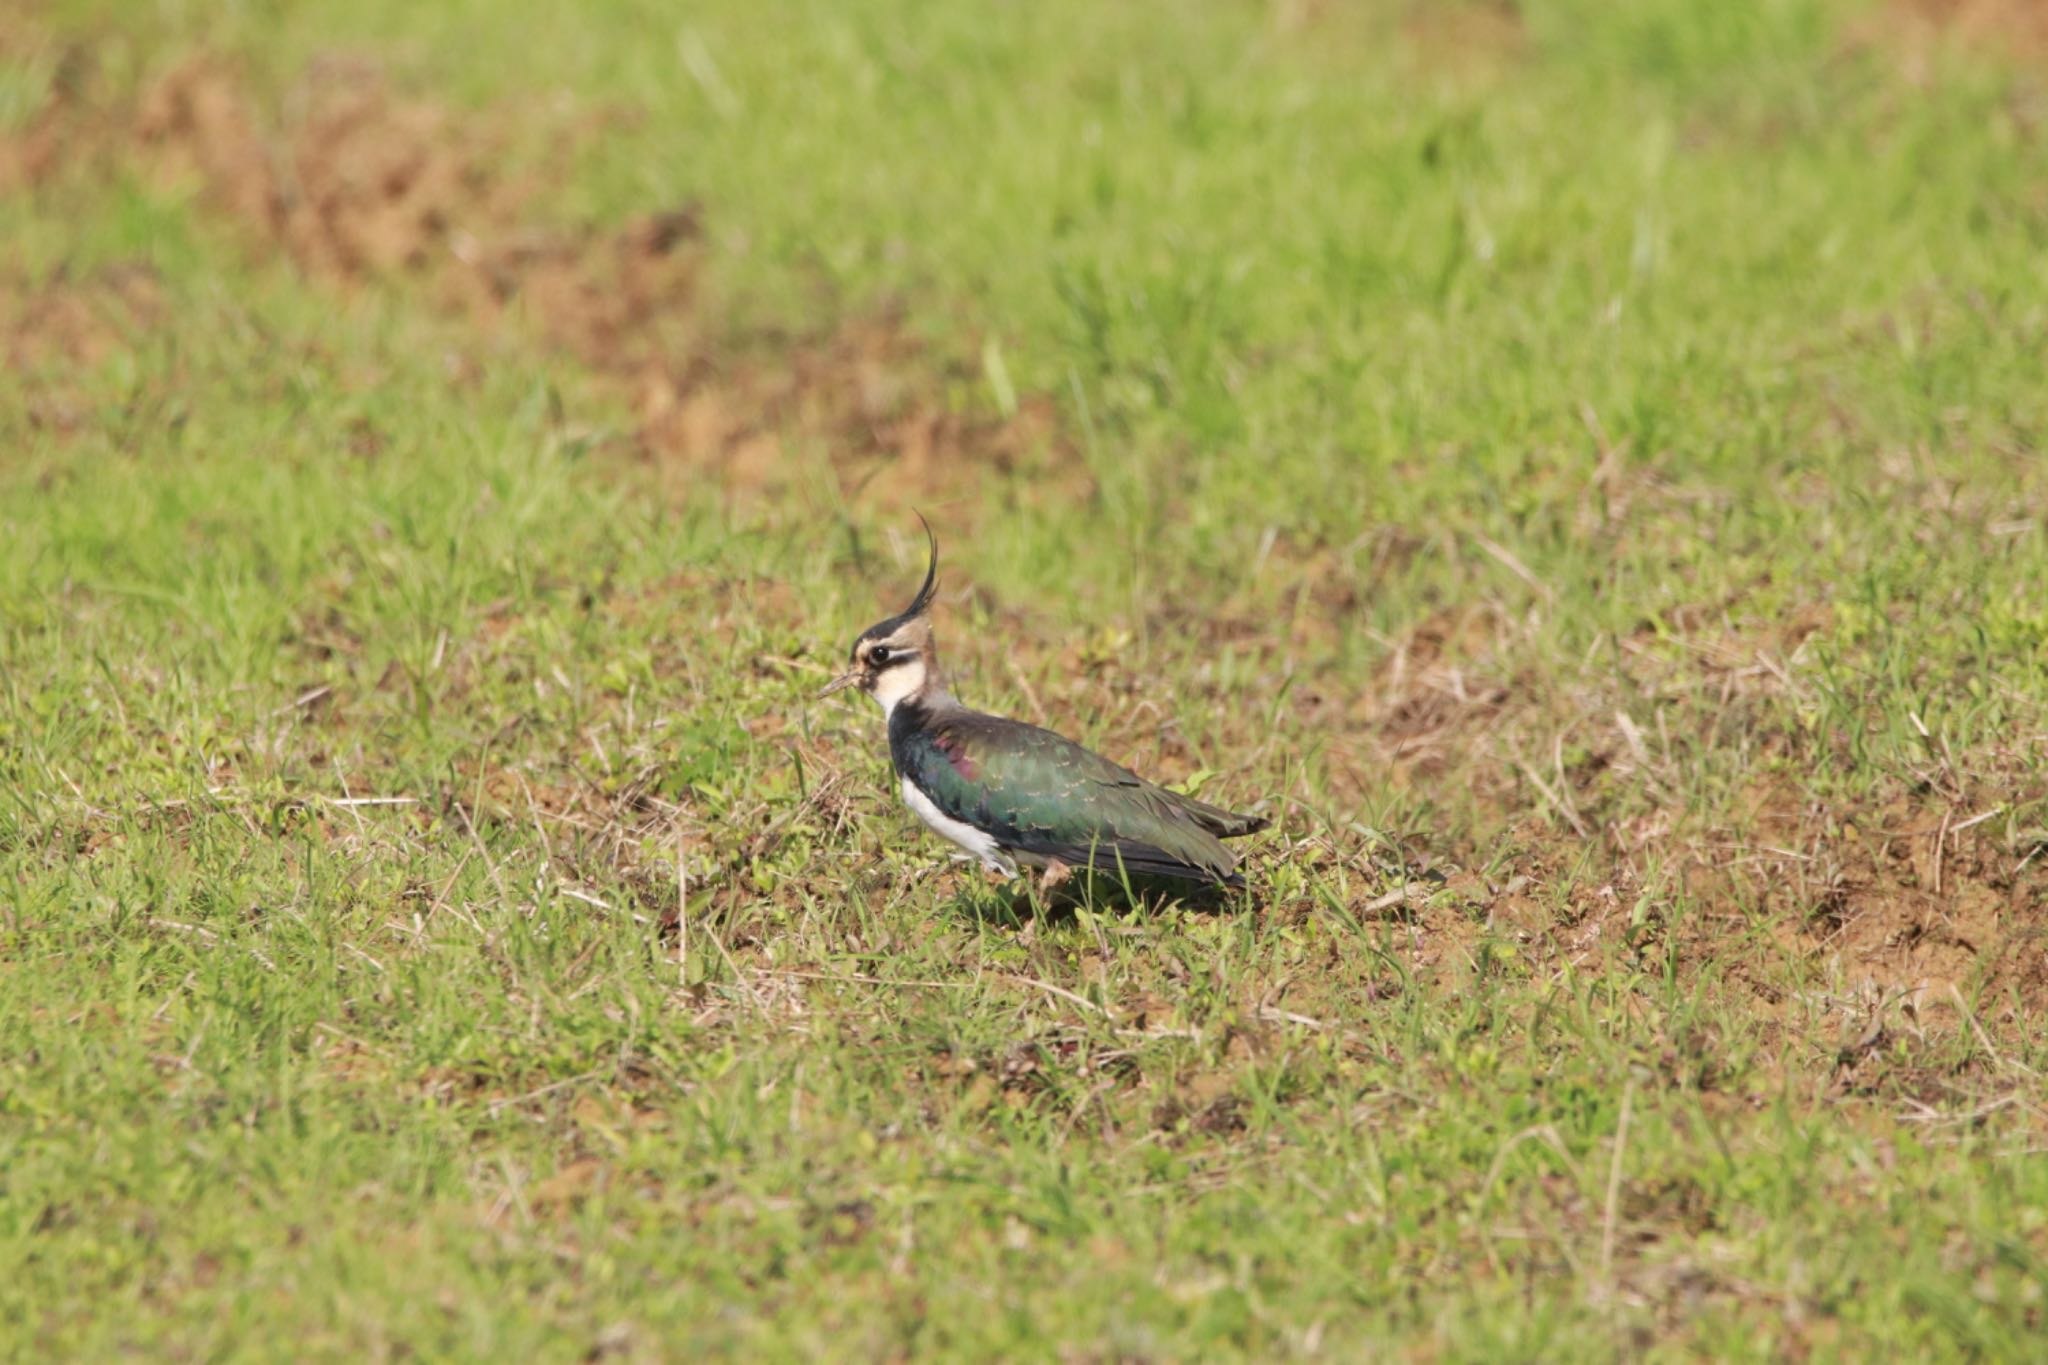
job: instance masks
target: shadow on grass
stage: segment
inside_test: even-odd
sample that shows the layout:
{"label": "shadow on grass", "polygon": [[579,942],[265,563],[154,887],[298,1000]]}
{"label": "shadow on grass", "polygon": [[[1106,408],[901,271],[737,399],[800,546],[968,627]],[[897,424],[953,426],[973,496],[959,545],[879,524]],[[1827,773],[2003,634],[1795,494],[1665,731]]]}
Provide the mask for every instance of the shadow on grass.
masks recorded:
{"label": "shadow on grass", "polygon": [[1033,879],[1016,879],[1000,884],[970,884],[959,891],[946,908],[955,916],[985,926],[1019,930],[1032,920],[1049,927],[1075,923],[1079,910],[1115,914],[1137,911],[1156,913],[1180,911],[1212,915],[1243,913],[1256,907],[1247,892],[1170,878],[1132,877],[1127,879],[1107,874],[1080,872],[1052,891],[1041,890]]}

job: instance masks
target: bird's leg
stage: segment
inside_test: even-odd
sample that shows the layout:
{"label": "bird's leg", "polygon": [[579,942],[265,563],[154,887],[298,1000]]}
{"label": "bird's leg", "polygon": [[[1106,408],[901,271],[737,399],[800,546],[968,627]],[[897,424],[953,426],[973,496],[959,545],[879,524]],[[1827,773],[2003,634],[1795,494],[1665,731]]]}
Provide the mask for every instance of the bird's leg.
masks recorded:
{"label": "bird's leg", "polygon": [[1055,856],[1047,861],[1037,881],[1038,889],[1041,894],[1049,894],[1072,878],[1073,870],[1070,866]]}

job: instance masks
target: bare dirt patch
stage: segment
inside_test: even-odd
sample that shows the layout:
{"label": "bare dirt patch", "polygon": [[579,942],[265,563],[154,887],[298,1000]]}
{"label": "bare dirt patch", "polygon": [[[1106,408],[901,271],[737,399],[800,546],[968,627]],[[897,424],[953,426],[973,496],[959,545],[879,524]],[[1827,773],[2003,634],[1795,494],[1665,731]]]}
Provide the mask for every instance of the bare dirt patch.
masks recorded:
{"label": "bare dirt patch", "polygon": [[[1696,904],[1724,909],[1769,938],[1778,953],[1809,964],[1813,990],[1845,999],[1880,999],[1904,1005],[1921,1018],[1962,1026],[1964,1012],[2007,1037],[2048,1006],[2048,940],[2040,930],[2048,904],[2048,880],[2032,869],[1962,805],[1900,796],[1882,809],[1837,810],[1780,782],[1759,782],[1748,800],[1753,813],[1744,828],[1695,839],[1686,860],[1686,886]],[[1727,932],[1712,923],[1673,925],[1690,959],[1721,951]]]}
{"label": "bare dirt patch", "polygon": [[20,412],[30,431],[72,434],[92,418],[88,376],[117,356],[133,350],[164,317],[164,293],[157,273],[145,266],[131,264],[31,281],[19,275],[0,276],[0,353],[24,400]]}
{"label": "bare dirt patch", "polygon": [[145,93],[132,123],[134,142],[160,181],[192,184],[261,251],[282,254],[304,273],[340,286],[375,284],[420,289],[438,308],[484,328],[528,336],[577,361],[634,416],[636,447],[667,466],[744,492],[783,489],[801,478],[819,454],[848,496],[893,503],[973,491],[990,476],[1030,474],[1011,486],[1028,500],[1085,497],[1093,485],[1044,401],[1028,400],[1007,416],[950,404],[940,396],[972,385],[964,365],[940,359],[893,315],[869,315],[825,333],[730,334],[712,315],[701,284],[708,251],[699,208],[684,204],[642,215],[620,227],[548,224],[537,216],[542,186],[564,170],[588,127],[562,129],[551,165],[520,177],[504,172],[505,146],[495,121],[396,93],[375,65],[337,60],[316,64],[273,112],[263,110],[228,64],[198,57],[171,71]]}
{"label": "bare dirt patch", "polygon": [[96,270],[76,277],[64,274],[31,283],[19,277],[0,278],[0,298],[5,298],[8,322],[0,338],[10,369],[17,373],[55,370],[65,367],[91,368],[132,346],[138,335],[162,320],[163,292],[157,274],[147,266],[133,264]]}
{"label": "bare dirt patch", "polygon": [[531,110],[467,111],[396,89],[376,63],[336,57],[316,62],[280,95],[265,99],[231,61],[205,54],[184,60],[131,97],[110,93],[90,46],[42,44],[46,96],[19,128],[0,136],[0,189],[55,190],[67,175],[130,166],[166,192],[192,191],[260,257],[283,257],[297,271],[341,291],[370,288],[416,293],[431,310],[477,328],[481,339],[533,343],[578,363],[567,387],[629,414],[629,446],[694,494],[708,480],[731,492],[784,492],[819,474],[835,479],[844,499],[885,506],[971,497],[997,481],[1016,502],[1052,505],[1090,496],[1094,483],[1047,401],[1027,395],[1006,413],[955,399],[983,388],[967,359],[939,355],[891,311],[871,312],[817,331],[734,330],[704,288],[711,251],[697,204],[664,205],[616,226],[549,220],[545,200],[590,139],[630,114],[541,114],[546,151],[518,153],[506,128],[534,129]]}
{"label": "bare dirt patch", "polygon": [[1270,23],[1277,34],[1300,43],[1298,54],[1315,61],[1379,62],[1390,49],[1417,68],[1445,80],[1482,83],[1502,75],[1527,54],[1530,39],[1520,0],[1412,0],[1405,4],[1343,5],[1327,0],[1269,0]]}
{"label": "bare dirt patch", "polygon": [[2048,59],[2048,7],[2035,0],[1894,0],[1860,18],[1848,33],[1851,46],[1876,48],[1897,54],[1909,78],[1920,84],[1930,76],[1939,47],[1952,42],[1983,54],[2025,64],[2037,64]]}
{"label": "bare dirt patch", "polygon": [[[1804,993],[1887,1000],[1950,1034],[1980,1026],[2002,1040],[2019,1036],[2048,1004],[2048,851],[2034,855],[2007,812],[2030,810],[2038,794],[2020,751],[1979,750],[1961,767],[1933,737],[1921,776],[1895,778],[1853,795],[1828,795],[1801,774],[1851,765],[1836,729],[1812,726],[1813,657],[1836,626],[1827,600],[1760,608],[1740,593],[1680,609],[1614,642],[1622,683],[1561,679],[1533,661],[1528,620],[1484,601],[1444,609],[1391,638],[1368,684],[1352,670],[1306,667],[1289,688],[1293,722],[1327,764],[1326,789],[1378,805],[1395,793],[1467,807],[1471,834],[1434,848],[1426,834],[1401,848],[1334,835],[1327,851],[1298,843],[1290,860],[1334,881],[1341,867],[1356,890],[1352,904],[1410,924],[1446,965],[1504,938],[1535,965],[1582,963],[1612,953],[1676,957],[1754,991],[1759,1018],[1777,1018]],[[1389,889],[1421,876],[1439,883],[1386,905]]]}
{"label": "bare dirt patch", "polygon": [[1489,73],[1522,57],[1529,43],[1526,21],[1517,0],[1463,0],[1457,3],[1425,3],[1413,5],[1402,22],[1402,33],[1420,63],[1431,68],[1476,75]]}
{"label": "bare dirt patch", "polygon": [[56,40],[17,3],[0,3],[0,63],[10,68],[20,88],[16,96],[25,106],[12,125],[0,124],[0,193],[16,193],[52,179],[71,151],[71,109],[78,103],[77,88],[91,65],[84,48]]}

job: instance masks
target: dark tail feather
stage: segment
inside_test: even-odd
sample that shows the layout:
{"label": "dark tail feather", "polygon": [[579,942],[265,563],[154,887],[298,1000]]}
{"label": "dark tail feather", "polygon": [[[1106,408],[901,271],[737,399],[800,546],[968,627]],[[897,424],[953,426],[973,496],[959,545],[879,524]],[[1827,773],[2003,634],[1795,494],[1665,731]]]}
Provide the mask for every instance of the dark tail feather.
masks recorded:
{"label": "dark tail feather", "polygon": [[1075,850],[1078,856],[1063,859],[1078,867],[1091,867],[1097,874],[1113,877],[1125,872],[1132,876],[1162,877],[1240,890],[1246,886],[1243,877],[1235,871],[1189,862],[1148,846],[1112,845],[1104,844],[1089,853]]}
{"label": "dark tail feather", "polygon": [[1202,802],[1192,797],[1181,796],[1177,798],[1187,814],[1204,829],[1219,838],[1243,837],[1263,830],[1269,826],[1271,820],[1265,816],[1237,813]]}

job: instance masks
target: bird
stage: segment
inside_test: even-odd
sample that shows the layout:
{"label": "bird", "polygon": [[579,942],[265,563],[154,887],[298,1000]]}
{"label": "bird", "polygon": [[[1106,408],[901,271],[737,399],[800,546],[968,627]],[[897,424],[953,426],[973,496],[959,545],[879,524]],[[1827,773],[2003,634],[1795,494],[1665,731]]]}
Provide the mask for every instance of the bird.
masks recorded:
{"label": "bird", "polygon": [[1022,867],[1038,870],[1040,889],[1051,890],[1079,871],[1170,880],[1240,891],[1246,884],[1223,840],[1254,834],[1269,825],[1264,816],[1237,813],[1161,787],[1051,730],[970,709],[951,694],[940,671],[931,616],[939,565],[937,537],[925,523],[931,557],[923,584],[907,608],[861,632],[849,651],[848,669],[816,694],[819,699],[856,687],[878,702],[886,722],[892,765],[903,801],[925,826],[959,846],[989,870],[1013,878]]}

